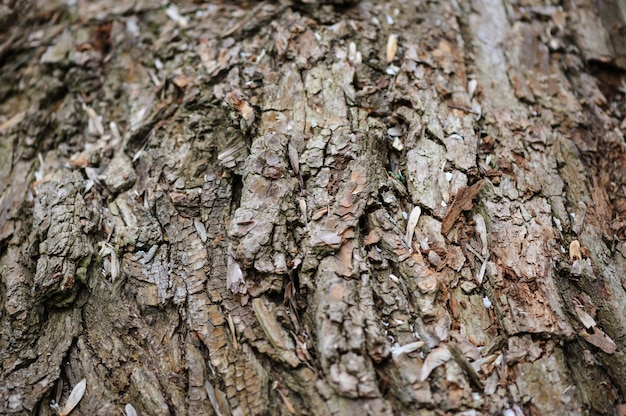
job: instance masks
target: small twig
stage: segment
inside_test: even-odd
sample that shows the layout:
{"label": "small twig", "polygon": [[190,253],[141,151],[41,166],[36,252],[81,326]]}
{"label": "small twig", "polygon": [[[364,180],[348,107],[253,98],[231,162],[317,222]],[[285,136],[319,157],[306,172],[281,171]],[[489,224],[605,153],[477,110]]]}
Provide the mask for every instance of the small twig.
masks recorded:
{"label": "small twig", "polygon": [[448,104],[448,107],[452,109],[455,109],[470,113],[477,115],[479,115],[482,113],[477,112],[472,109],[465,107],[456,105]]}
{"label": "small twig", "polygon": [[454,359],[466,374],[468,376],[470,383],[476,390],[480,391],[484,391],[484,386],[477,372],[473,368],[468,361],[458,346],[454,342],[448,343],[448,347]]}
{"label": "small twig", "polygon": [[487,254],[481,266],[481,268],[476,278],[481,285],[482,283],[482,282],[484,275],[486,271],[487,264],[490,257],[490,254]]}
{"label": "small twig", "polygon": [[236,24],[226,31],[220,35],[221,38],[225,38],[231,35],[237,31],[241,28],[253,18],[267,3],[264,1],[255,6],[252,10],[249,11],[247,15]]}
{"label": "small twig", "polygon": [[467,250],[471,252],[482,262],[484,261],[484,260],[481,254],[476,250],[468,243],[465,246]]}

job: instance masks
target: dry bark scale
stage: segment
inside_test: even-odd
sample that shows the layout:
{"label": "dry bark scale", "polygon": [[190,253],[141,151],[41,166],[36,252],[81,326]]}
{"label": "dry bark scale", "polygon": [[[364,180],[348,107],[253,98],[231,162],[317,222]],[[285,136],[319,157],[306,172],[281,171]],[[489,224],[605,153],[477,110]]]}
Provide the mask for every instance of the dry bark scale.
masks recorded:
{"label": "dry bark scale", "polygon": [[200,415],[314,414],[319,415],[565,415],[626,414],[626,271],[625,77],[624,1],[556,0],[391,1],[281,2],[226,1],[161,3],[96,1],[88,2],[4,2],[0,7],[0,326],[0,414],[64,414],[50,407],[51,400],[63,405],[78,382],[86,379],[86,392],[71,415]]}

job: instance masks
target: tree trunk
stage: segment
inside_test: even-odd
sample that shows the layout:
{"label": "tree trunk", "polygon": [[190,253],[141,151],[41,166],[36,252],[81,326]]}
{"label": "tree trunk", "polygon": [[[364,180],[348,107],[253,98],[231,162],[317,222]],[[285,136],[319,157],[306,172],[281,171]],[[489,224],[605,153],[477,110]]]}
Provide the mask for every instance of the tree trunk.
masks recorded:
{"label": "tree trunk", "polygon": [[535,415],[626,414],[626,205],[625,98],[626,40],[623,30],[626,2],[485,0],[318,2],[182,2],[161,7],[161,2],[3,2],[0,23],[7,30],[0,36],[0,302],[0,414],[65,414],[69,393],[84,378],[87,390],[71,415],[264,415],[268,414],[365,415]]}

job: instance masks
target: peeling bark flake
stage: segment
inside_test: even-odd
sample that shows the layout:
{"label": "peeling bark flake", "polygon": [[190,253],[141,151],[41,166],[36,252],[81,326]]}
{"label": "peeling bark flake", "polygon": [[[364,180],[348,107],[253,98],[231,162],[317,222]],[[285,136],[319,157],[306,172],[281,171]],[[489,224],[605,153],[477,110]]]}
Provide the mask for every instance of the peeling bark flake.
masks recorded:
{"label": "peeling bark flake", "polygon": [[227,261],[227,285],[228,289],[235,293],[245,294],[247,290],[245,284],[243,273],[238,263],[230,253],[229,253]]}
{"label": "peeling bark flake", "polygon": [[69,415],[82,399],[86,390],[87,379],[83,379],[78,383],[77,383],[70,394],[67,401],[65,405],[58,410],[58,416],[65,416]]}
{"label": "peeling bark flake", "polygon": [[446,212],[442,224],[442,234],[444,235],[448,234],[461,212],[472,209],[473,205],[472,202],[474,198],[478,193],[484,184],[485,180],[480,180],[480,181],[469,187],[459,190],[454,200]]}
{"label": "peeling bark flake", "polygon": [[452,358],[450,351],[446,346],[440,346],[431,351],[424,361],[421,369],[419,378],[419,382],[424,382],[429,376],[433,370],[448,361]]}
{"label": "peeling bark flake", "polygon": [[412,243],[414,232],[420,217],[421,213],[421,209],[419,206],[415,206],[412,210],[410,214],[407,222],[407,226],[405,236],[405,242],[411,253],[412,251]]}

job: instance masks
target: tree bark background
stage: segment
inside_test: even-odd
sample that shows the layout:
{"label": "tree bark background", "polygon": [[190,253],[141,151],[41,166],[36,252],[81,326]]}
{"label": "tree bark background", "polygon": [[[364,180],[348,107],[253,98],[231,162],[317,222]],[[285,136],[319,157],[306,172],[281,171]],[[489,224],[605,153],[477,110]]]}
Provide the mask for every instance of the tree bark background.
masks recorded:
{"label": "tree bark background", "polygon": [[624,1],[366,1],[336,5],[308,2],[117,2],[4,2],[0,8],[0,257],[0,361],[0,414],[55,414],[50,401],[64,404],[72,388],[85,377],[87,391],[72,415],[121,414],[130,403],[139,415],[196,414],[393,414],[534,415],[625,414],[626,374],[626,209]]}

